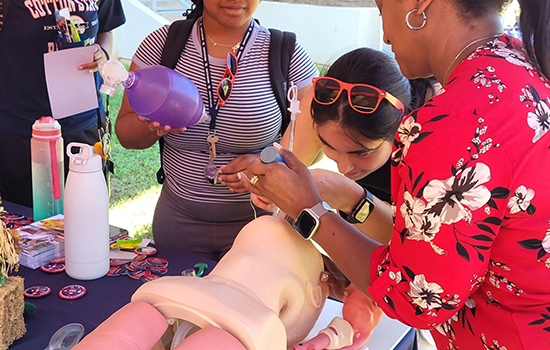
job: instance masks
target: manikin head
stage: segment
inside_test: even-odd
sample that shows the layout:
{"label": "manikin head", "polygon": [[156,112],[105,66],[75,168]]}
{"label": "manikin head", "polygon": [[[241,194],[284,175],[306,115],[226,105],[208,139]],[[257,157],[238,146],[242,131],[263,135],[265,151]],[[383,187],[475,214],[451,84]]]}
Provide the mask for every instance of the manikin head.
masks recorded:
{"label": "manikin head", "polygon": [[321,255],[311,242],[303,239],[283,220],[269,216],[263,216],[247,224],[238,235],[232,247],[216,266],[209,276],[220,276],[237,282],[245,286],[261,299],[263,303],[277,314],[285,327],[287,334],[288,344],[292,345],[305,338],[318,318],[329,292],[327,283],[320,280],[323,269],[323,260]]}

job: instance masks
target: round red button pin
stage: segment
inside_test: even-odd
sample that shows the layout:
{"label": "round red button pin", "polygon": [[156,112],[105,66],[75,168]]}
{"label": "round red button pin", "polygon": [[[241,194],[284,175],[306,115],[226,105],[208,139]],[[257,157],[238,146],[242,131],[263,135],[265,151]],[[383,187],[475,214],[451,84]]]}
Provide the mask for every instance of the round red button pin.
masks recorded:
{"label": "round red button pin", "polygon": [[51,289],[47,286],[31,286],[33,287],[28,287],[24,292],[24,296],[28,297],[32,297],[35,298],[44,296],[48,295],[51,291]]}
{"label": "round red button pin", "polygon": [[61,298],[65,299],[70,300],[78,299],[86,294],[86,289],[84,286],[80,285],[68,285],[60,290],[58,294]]}

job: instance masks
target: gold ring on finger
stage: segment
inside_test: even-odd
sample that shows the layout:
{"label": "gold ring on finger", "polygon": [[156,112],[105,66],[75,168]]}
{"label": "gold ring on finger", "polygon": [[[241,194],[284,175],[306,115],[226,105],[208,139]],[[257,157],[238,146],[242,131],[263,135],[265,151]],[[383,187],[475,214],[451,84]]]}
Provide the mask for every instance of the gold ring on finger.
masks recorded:
{"label": "gold ring on finger", "polygon": [[254,186],[256,186],[256,184],[259,180],[259,179],[258,175],[254,175],[250,180],[250,183]]}

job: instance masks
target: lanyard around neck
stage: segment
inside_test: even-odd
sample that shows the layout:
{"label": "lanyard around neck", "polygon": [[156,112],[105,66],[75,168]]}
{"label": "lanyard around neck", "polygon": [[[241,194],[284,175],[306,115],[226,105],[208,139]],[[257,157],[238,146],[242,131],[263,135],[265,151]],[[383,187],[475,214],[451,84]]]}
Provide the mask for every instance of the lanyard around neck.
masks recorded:
{"label": "lanyard around neck", "polygon": [[[210,130],[212,133],[215,129],[217,116],[219,109],[218,101],[215,97],[214,89],[212,81],[210,67],[207,50],[205,33],[202,20],[202,18],[197,25],[199,25],[202,59],[204,68],[207,94],[208,96],[209,113],[211,118],[210,125]],[[251,19],[249,26],[239,46],[236,56],[238,64],[241,57],[252,32],[254,25],[254,20]]]}

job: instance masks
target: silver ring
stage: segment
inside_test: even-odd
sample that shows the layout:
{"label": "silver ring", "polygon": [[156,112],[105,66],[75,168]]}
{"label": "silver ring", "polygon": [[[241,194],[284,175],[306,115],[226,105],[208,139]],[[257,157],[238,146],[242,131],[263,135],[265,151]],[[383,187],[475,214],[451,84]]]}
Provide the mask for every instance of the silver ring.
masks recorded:
{"label": "silver ring", "polygon": [[416,31],[421,29],[426,25],[427,21],[427,17],[425,13],[426,12],[422,12],[423,20],[423,24],[422,22],[421,26],[417,27],[412,26],[409,21],[409,18],[412,13],[417,11],[417,9],[413,9],[407,13],[405,21],[408,28]]}
{"label": "silver ring", "polygon": [[257,175],[255,175],[249,180],[252,185],[255,186],[256,186],[256,184],[259,180],[259,176]]}

